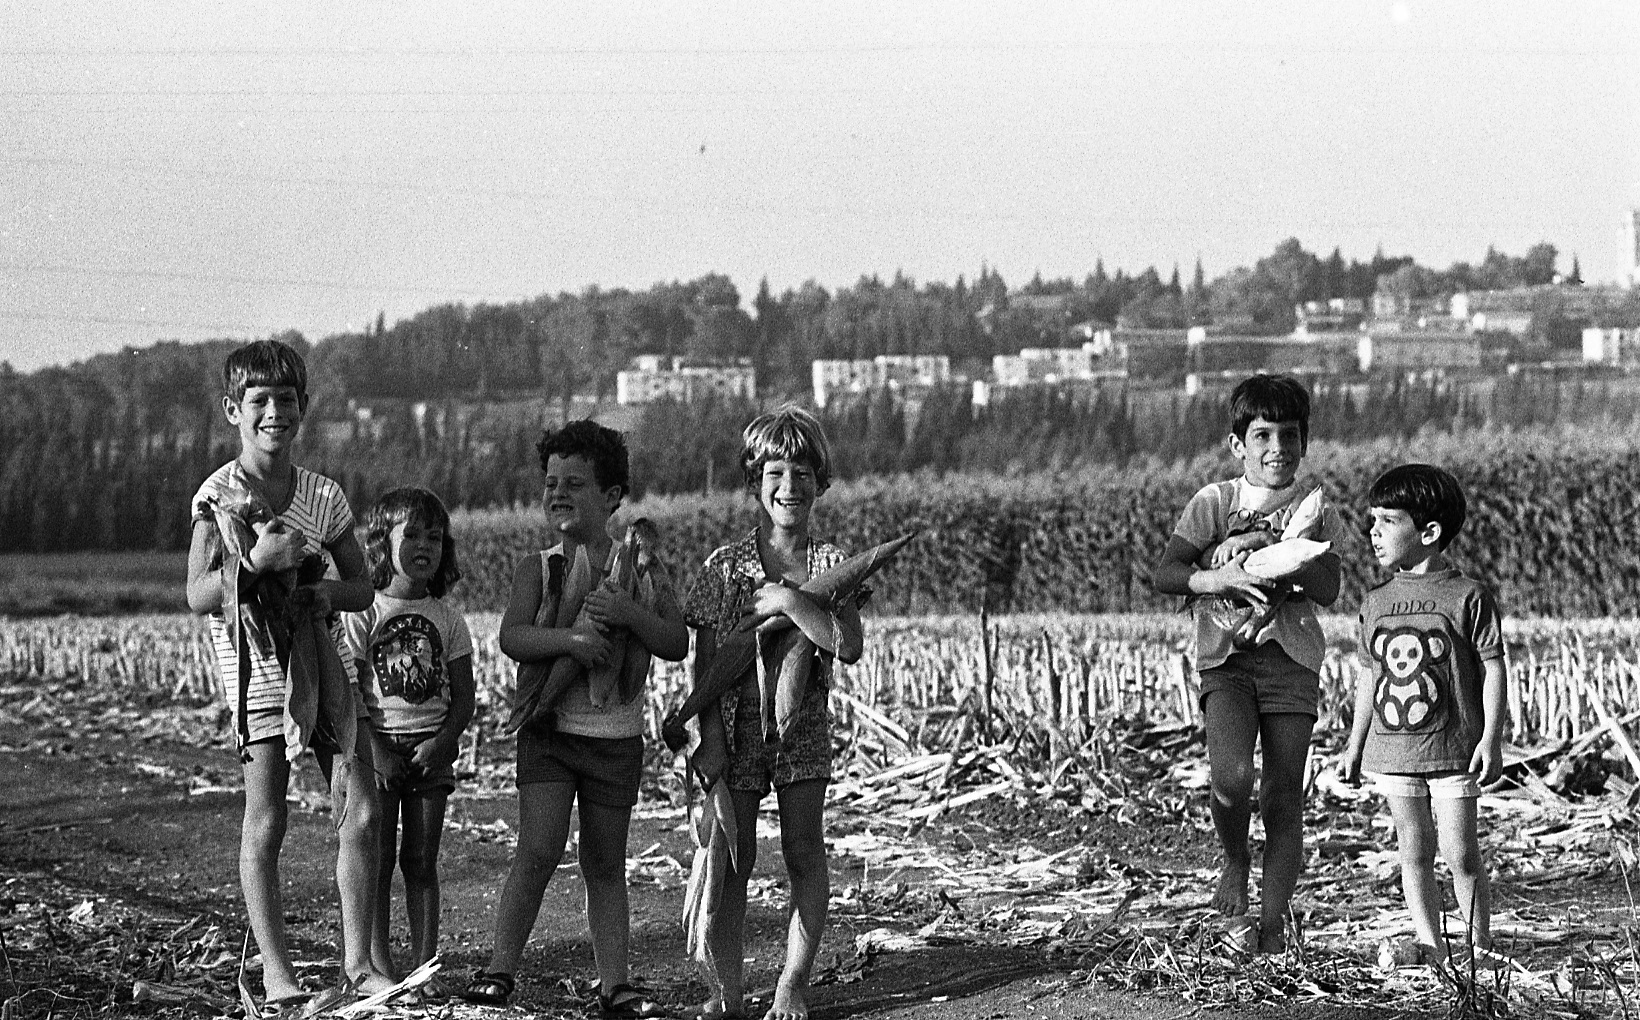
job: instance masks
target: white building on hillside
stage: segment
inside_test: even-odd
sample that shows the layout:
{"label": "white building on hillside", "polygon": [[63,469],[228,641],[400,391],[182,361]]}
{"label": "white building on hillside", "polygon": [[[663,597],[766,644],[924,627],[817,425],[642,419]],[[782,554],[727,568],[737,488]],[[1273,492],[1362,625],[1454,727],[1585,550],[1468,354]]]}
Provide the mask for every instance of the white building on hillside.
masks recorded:
{"label": "white building on hillside", "polygon": [[951,379],[949,358],[945,355],[879,355],[871,359],[816,359],[811,362],[812,385],[816,407],[824,408],[832,397],[842,394],[859,394],[883,388],[930,388],[948,383]]}
{"label": "white building on hillside", "polygon": [[622,405],[644,404],[666,399],[687,403],[710,397],[754,399],[756,395],[755,369],[749,364],[723,365],[685,365],[682,358],[665,359],[656,355],[642,355],[633,359],[632,367],[617,374],[616,387],[617,402]]}

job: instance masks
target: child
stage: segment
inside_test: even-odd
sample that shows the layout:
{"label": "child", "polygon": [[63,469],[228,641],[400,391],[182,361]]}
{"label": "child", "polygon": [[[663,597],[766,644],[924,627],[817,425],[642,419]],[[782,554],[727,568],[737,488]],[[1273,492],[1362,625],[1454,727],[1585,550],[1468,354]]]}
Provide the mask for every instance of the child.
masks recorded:
{"label": "child", "polygon": [[1477,801],[1480,789],[1501,775],[1506,673],[1499,611],[1488,589],[1462,575],[1444,556],[1466,519],[1466,501],[1458,482],[1446,471],[1424,464],[1395,467],[1377,480],[1370,491],[1371,543],[1378,563],[1396,574],[1365,596],[1360,611],[1361,646],[1375,667],[1358,685],[1352,731],[1338,770],[1346,782],[1357,783],[1364,767],[1389,803],[1400,850],[1403,889],[1416,931],[1416,946],[1398,946],[1397,962],[1442,962],[1449,955],[1440,925],[1441,897],[1433,869],[1437,847],[1452,869],[1458,908],[1473,957],[1490,957],[1490,884],[1477,839]]}
{"label": "child", "polygon": [[809,536],[812,505],[829,485],[831,465],[828,443],[818,420],[803,410],[789,408],[757,417],[744,429],[741,461],[747,485],[758,501],[758,527],[742,539],[712,552],[685,599],[685,619],[697,630],[695,676],[705,676],[721,639],[776,615],[786,614],[822,652],[787,739],[781,744],[765,744],[755,675],[700,715],[701,743],[691,764],[707,789],[726,772],[738,834],[736,864],[725,877],[720,904],[706,935],[713,971],[714,996],[701,1010],[707,1016],[744,1015],[743,955],[747,884],[755,862],[758,803],[773,785],[778,801],[783,855],[792,888],[786,960],[767,1016],[773,1020],[793,1020],[807,1015],[806,992],[825,923],[829,897],[829,872],[823,833],[823,803],[831,774],[830,659],[857,662],[863,648],[858,606],[870,594],[864,589],[831,612],[793,590],[812,575],[847,558],[842,549]]}
{"label": "child", "polygon": [[[253,343],[231,352],[223,367],[223,412],[239,433],[240,455],[207,478],[191,503],[193,520],[186,595],[192,612],[210,615],[213,643],[238,737],[246,795],[241,837],[240,876],[250,924],[262,956],[264,993],[271,1007],[290,1008],[312,997],[298,982],[287,945],[278,864],[287,822],[286,694],[289,663],[259,640],[242,640],[244,662],[235,647],[244,612],[223,613],[264,580],[296,570],[311,553],[322,551],[328,569],[323,579],[306,587],[315,617],[327,617],[333,644],[340,645],[340,621],[333,612],[367,609],[371,594],[349,507],[337,483],[292,464],[293,447],[307,407],[307,373],[302,357],[289,346],[272,340]],[[371,778],[368,727],[358,725],[355,748],[358,762],[343,778],[347,809],[338,821],[339,844],[336,873],[341,905],[343,978],[369,994],[393,984],[370,960],[371,900],[376,880],[378,801]],[[212,501],[230,503],[249,499],[278,517],[262,525],[248,554],[235,563],[215,553],[223,544],[209,508]],[[325,778],[331,780],[337,748],[313,744]],[[352,669],[344,655],[339,663],[352,687]],[[238,591],[224,590],[226,577],[238,578]]]}
{"label": "child", "polygon": [[[495,942],[487,970],[477,973],[463,996],[470,1002],[503,1005],[513,992],[516,969],[539,910],[541,899],[565,849],[572,805],[579,807],[580,867],[586,886],[587,916],[599,978],[599,1004],[603,1017],[661,1016],[663,1009],[648,992],[630,985],[628,969],[629,910],[625,867],[630,813],[637,801],[643,761],[643,700],[611,698],[601,707],[593,705],[585,679],[568,690],[553,712],[553,728],[541,732],[528,725],[518,733],[517,781],[520,802],[518,847],[497,909]],[[607,565],[613,548],[607,522],[629,490],[629,456],[621,434],[591,421],[577,421],[545,434],[537,447],[545,477],[544,507],[551,530],[562,542],[519,561],[500,631],[500,647],[511,658],[525,663],[569,655],[588,669],[603,664],[613,651],[606,630],[623,627],[654,656],[680,662],[688,653],[688,632],[663,571],[656,571],[656,606],[651,610],[625,594],[596,585],[582,605],[595,625],[560,628],[536,625],[544,601],[555,605],[561,592],[566,545],[584,545],[593,564]]]}
{"label": "child", "polygon": [[[375,598],[371,608],[344,618],[348,652],[356,661],[365,703],[369,711],[377,782],[382,791],[381,851],[376,896],[371,956],[378,971],[396,976],[389,949],[393,863],[396,854],[404,878],[413,967],[433,958],[437,950],[440,894],[437,861],[447,797],[455,788],[454,765],[461,735],[473,718],[475,698],[471,636],[462,615],[441,600],[460,575],[448,513],[435,494],[421,488],[399,488],[386,493],[365,516],[366,546]],[[448,994],[435,985],[428,996],[441,998]],[[403,846],[396,840],[402,818]]]}
{"label": "child", "polygon": [[[1197,606],[1195,652],[1210,760],[1211,814],[1227,860],[1210,904],[1232,920],[1228,931],[1235,949],[1271,953],[1285,949],[1284,922],[1302,862],[1302,796],[1308,746],[1317,711],[1324,638],[1313,607],[1331,605],[1340,587],[1340,558],[1327,551],[1292,577],[1294,594],[1285,598],[1246,650],[1234,647],[1236,617]],[[1245,600],[1262,612],[1271,605],[1273,583],[1251,575],[1241,567],[1249,551],[1277,542],[1288,516],[1308,490],[1294,482],[1307,446],[1310,404],[1305,388],[1291,377],[1260,375],[1244,380],[1231,392],[1229,449],[1243,469],[1240,477],[1204,487],[1189,501],[1153,575],[1156,590],[1167,594],[1228,596]],[[1246,921],[1251,857],[1248,841],[1255,741],[1264,747],[1259,802],[1266,835],[1258,923]],[[1338,522],[1329,509],[1323,516],[1322,539],[1338,539]]]}

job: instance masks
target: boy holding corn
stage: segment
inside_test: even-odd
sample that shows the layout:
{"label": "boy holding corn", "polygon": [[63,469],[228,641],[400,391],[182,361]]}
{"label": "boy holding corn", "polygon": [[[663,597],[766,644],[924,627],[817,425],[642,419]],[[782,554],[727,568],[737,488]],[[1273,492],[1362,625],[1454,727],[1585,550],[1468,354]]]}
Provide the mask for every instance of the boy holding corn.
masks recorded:
{"label": "boy holding corn", "polygon": [[[375,969],[369,953],[377,875],[379,806],[372,777],[369,731],[349,658],[342,658],[340,612],[368,609],[373,597],[347,500],[336,482],[293,464],[293,447],[308,404],[306,363],[292,347],[269,339],[237,348],[224,362],[222,408],[239,435],[240,454],[207,478],[191,501],[192,537],[188,563],[187,600],[193,613],[211,616],[212,639],[238,739],[246,795],[241,837],[240,876],[250,925],[262,955],[264,994],[273,1011],[297,1009],[313,996],[299,984],[287,945],[278,862],[286,830],[290,762],[310,743],[335,797],[339,842],[336,875],[341,904],[343,979],[365,995],[389,988],[393,979]],[[300,651],[297,640],[283,639],[304,627],[329,633]],[[317,714],[298,708],[314,689],[332,712]]]}
{"label": "boy holding corn", "polygon": [[[1278,600],[1275,582],[1244,569],[1251,553],[1276,543],[1307,490],[1295,482],[1307,446],[1310,404],[1307,390],[1291,376],[1258,375],[1242,381],[1231,393],[1229,449],[1242,468],[1240,477],[1203,487],[1187,505],[1152,577],[1156,590],[1165,594],[1219,596],[1245,601],[1260,615],[1277,603],[1246,649],[1235,646],[1238,617],[1212,611],[1212,603],[1197,603],[1195,652],[1210,760],[1212,818],[1226,859],[1211,905],[1230,920],[1227,935],[1235,951],[1273,953],[1285,949],[1284,921],[1302,863],[1302,807],[1304,772],[1319,696],[1319,672],[1326,643],[1313,607],[1332,605],[1340,587],[1340,560],[1325,550],[1292,573]],[[1256,742],[1264,748],[1259,803],[1266,836],[1258,920],[1248,919],[1251,854],[1248,842]],[[1329,542],[1340,536],[1339,524],[1329,508],[1322,508],[1319,532]]]}

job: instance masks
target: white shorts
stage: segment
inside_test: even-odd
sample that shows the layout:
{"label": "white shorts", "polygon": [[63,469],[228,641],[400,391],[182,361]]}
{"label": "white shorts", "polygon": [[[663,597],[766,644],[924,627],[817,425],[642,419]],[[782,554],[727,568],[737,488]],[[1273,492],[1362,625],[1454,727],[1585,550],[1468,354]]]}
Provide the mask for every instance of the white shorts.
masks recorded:
{"label": "white shorts", "polygon": [[1428,774],[1400,774],[1367,772],[1378,792],[1387,797],[1420,798],[1451,800],[1479,797],[1481,792],[1478,779],[1474,774],[1466,772],[1451,772]]}

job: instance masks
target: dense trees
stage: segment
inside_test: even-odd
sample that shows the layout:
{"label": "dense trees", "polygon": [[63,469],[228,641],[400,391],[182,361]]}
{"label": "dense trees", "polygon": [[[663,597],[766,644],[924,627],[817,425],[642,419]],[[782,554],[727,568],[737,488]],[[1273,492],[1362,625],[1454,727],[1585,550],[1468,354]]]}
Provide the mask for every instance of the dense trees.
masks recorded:
{"label": "dense trees", "polygon": [[[615,374],[636,354],[753,361],[765,399],[807,396],[811,358],[933,353],[948,355],[959,368],[983,372],[992,354],[1068,342],[1068,327],[1085,321],[1176,327],[1207,321],[1234,322],[1238,330],[1286,331],[1295,301],[1337,296],[1368,297],[1381,284],[1421,296],[1466,286],[1541,282],[1554,271],[1554,247],[1540,243],[1518,259],[1491,250],[1480,264],[1438,272],[1380,253],[1367,262],[1315,256],[1290,239],[1254,265],[1208,281],[1198,260],[1186,285],[1179,271],[1108,274],[1101,260],[1083,280],[1034,278],[1015,290],[990,266],[950,284],[870,276],[832,292],[812,281],[777,295],[762,281],[746,309],[734,283],[720,273],[637,291],[593,289],[506,305],[438,306],[390,326],[380,317],[362,333],[333,336],[311,345],[297,333],[284,335],[309,358],[313,398],[300,461],[340,480],[357,507],[391,484],[427,484],[458,506],[533,502],[539,481],[532,445],[544,418],[563,419],[587,395],[610,396]],[[234,438],[221,416],[219,368],[232,340],[190,345],[166,343],[24,375],[0,364],[0,551],[84,548],[179,548],[187,541],[186,501],[205,474],[232,455]],[[884,393],[827,409],[841,476],[906,472],[1017,472],[1190,456],[1221,442],[1222,414],[1214,399],[1126,389],[1034,391],[980,409],[964,390],[951,389],[906,402]],[[1626,416],[1631,393],[1517,380],[1465,391],[1442,387],[1320,388],[1317,393],[1317,435],[1351,438],[1478,421],[1520,423],[1523,415]],[[739,428],[756,409],[747,403],[651,406],[631,426],[635,478],[657,493],[739,486],[735,454]],[[1640,298],[1633,296],[1596,316],[1599,325],[1640,323]]]}

